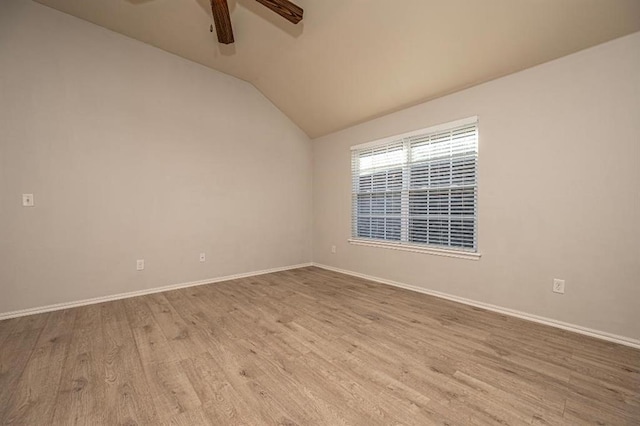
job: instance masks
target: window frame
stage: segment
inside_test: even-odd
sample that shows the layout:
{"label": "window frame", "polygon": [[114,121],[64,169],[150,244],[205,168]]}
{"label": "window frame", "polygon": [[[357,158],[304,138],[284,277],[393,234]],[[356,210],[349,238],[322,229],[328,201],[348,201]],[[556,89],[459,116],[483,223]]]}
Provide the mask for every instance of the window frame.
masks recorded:
{"label": "window frame", "polygon": [[[352,160],[351,181],[352,187],[351,191],[352,205],[351,211],[352,231],[348,242],[355,245],[384,248],[411,252],[431,254],[450,257],[477,260],[481,257],[478,239],[479,229],[478,222],[478,186],[479,134],[479,121],[477,115],[463,119],[449,122],[357,145],[351,146]],[[475,180],[474,189],[474,248],[469,248],[411,242],[409,238],[410,227],[409,223],[410,218],[408,198],[411,190],[408,183],[410,168],[409,153],[405,158],[401,166],[402,170],[401,209],[400,222],[400,240],[391,240],[362,237],[358,237],[358,189],[359,175],[355,174],[356,168],[354,163],[356,152],[368,149],[383,148],[395,143],[410,144],[406,141],[411,138],[449,131],[472,124],[476,125],[476,152],[474,176]],[[438,190],[436,186],[430,187],[426,190]],[[383,215],[384,220],[389,218]],[[449,230],[452,224],[448,224]]]}

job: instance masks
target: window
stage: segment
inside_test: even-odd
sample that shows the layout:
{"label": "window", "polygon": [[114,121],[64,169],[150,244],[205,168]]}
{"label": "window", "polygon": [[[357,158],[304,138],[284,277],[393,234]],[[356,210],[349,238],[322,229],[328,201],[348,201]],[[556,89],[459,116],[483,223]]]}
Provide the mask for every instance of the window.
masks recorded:
{"label": "window", "polygon": [[453,252],[477,253],[477,182],[478,132],[477,117],[451,123],[352,147],[353,205],[353,236],[351,242],[411,249],[420,251]]}

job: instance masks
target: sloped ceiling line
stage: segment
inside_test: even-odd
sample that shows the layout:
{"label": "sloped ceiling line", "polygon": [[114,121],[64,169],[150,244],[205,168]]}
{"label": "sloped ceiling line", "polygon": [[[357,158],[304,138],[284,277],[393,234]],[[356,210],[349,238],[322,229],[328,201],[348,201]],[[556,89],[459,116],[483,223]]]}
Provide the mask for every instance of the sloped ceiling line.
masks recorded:
{"label": "sloped ceiling line", "polygon": [[249,82],[262,92],[312,138],[324,135],[389,112],[549,61],[640,30],[640,1],[636,0],[515,0],[402,0],[295,0],[305,11],[305,19],[296,26],[274,14],[254,0],[229,0],[236,41],[232,47],[219,45],[209,29],[212,22],[209,0],[34,0],[41,3]]}

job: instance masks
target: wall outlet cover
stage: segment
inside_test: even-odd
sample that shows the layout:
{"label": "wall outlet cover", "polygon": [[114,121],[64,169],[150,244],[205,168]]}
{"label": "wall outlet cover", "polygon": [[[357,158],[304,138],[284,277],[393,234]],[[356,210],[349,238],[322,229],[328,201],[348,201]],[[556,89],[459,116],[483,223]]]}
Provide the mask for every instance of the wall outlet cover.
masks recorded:
{"label": "wall outlet cover", "polygon": [[553,282],[553,289],[552,287],[553,292],[561,294],[564,294],[565,290],[565,280],[559,279],[554,279]]}

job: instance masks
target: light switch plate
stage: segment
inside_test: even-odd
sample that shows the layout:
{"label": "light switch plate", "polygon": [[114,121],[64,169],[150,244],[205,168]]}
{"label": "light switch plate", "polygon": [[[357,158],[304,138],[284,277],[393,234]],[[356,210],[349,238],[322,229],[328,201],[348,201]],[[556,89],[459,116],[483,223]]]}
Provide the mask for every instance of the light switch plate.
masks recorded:
{"label": "light switch plate", "polygon": [[32,194],[22,194],[22,205],[25,207],[30,207],[34,206],[34,195]]}

